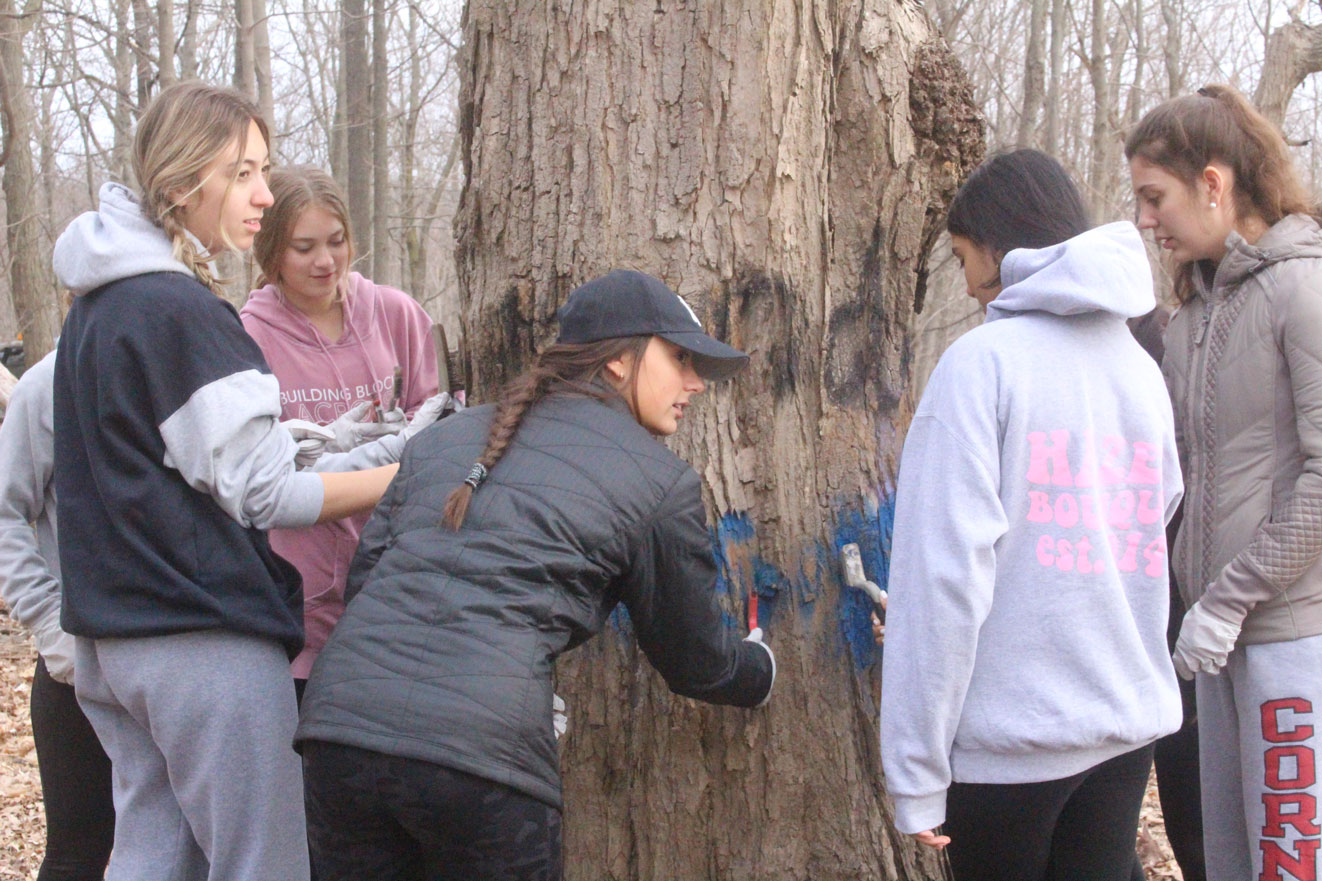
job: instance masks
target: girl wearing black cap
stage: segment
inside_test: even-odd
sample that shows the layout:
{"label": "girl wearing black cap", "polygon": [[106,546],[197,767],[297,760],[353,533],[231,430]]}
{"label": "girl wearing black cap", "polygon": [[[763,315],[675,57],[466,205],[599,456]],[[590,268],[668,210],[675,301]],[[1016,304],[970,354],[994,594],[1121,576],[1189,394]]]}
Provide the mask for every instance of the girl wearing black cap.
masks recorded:
{"label": "girl wearing black cap", "polygon": [[349,576],[347,611],[312,670],[296,740],[303,751],[311,849],[316,873],[324,881],[343,879],[559,879],[561,788],[552,720],[552,665],[558,656],[598,632],[617,603],[624,601],[640,646],[674,692],[713,703],[757,707],[770,697],[775,661],[756,630],[741,642],[723,623],[714,590],[716,571],[696,473],[650,435],[669,436],[706,380],[728,376],[747,364],[747,356],[707,336],[677,294],[642,273],[617,271],[577,288],[560,314],[561,336],[491,405],[471,409],[420,434],[406,449],[399,476],[366,528]]}

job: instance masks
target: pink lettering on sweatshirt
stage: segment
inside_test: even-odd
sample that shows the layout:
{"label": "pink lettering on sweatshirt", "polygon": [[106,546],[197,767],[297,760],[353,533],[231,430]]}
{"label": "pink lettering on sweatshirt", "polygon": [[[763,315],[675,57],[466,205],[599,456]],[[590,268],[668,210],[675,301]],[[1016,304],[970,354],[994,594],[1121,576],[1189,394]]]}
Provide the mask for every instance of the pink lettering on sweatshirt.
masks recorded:
{"label": "pink lettering on sweatshirt", "polygon": [[1167,552],[1164,529],[1164,496],[1161,485],[1159,448],[1150,442],[1111,435],[1096,437],[1088,432],[1074,435],[1067,429],[1028,432],[1029,464],[1025,477],[1029,485],[1026,520],[1044,529],[1035,547],[1038,564],[1065,572],[1100,573],[1114,565],[1121,573],[1137,573],[1156,578],[1165,574]]}

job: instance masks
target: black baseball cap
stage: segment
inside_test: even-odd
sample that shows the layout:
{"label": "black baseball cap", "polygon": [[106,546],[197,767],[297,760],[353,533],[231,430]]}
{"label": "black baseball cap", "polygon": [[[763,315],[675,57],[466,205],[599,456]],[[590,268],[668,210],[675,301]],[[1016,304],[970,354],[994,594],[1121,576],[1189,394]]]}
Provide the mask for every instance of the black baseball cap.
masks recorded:
{"label": "black baseball cap", "polygon": [[728,378],[746,366],[749,361],[748,355],[706,334],[693,311],[678,295],[660,280],[639,271],[618,269],[575,288],[557,314],[560,327],[558,343],[581,344],[619,337],[656,335],[692,353],[695,370],[703,379],[718,380]]}

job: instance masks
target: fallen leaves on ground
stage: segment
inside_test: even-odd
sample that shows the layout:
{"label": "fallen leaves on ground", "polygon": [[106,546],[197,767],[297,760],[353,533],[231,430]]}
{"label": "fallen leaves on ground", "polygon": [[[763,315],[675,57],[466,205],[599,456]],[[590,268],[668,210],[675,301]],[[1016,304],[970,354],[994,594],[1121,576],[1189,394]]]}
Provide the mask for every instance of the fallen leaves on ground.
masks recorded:
{"label": "fallen leaves on ground", "polygon": [[[44,850],[44,817],[40,796],[40,784],[29,716],[29,699],[35,655],[24,631],[4,617],[0,606],[0,881],[35,878]],[[1148,881],[1182,881],[1182,876],[1172,856],[1165,834],[1154,778],[1149,783],[1142,810],[1138,840],[1138,852],[1143,862]]]}

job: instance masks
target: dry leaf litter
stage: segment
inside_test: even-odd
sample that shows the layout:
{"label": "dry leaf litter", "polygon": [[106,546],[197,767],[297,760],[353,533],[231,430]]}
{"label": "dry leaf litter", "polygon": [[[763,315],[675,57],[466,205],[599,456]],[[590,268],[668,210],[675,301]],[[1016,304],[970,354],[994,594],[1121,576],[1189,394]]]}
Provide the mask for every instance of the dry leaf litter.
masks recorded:
{"label": "dry leaf litter", "polygon": [[[36,756],[29,718],[29,699],[35,654],[24,631],[5,616],[0,605],[0,881],[35,879],[44,849],[44,823]],[[1138,839],[1138,852],[1144,864],[1148,881],[1183,881],[1165,836],[1155,783],[1151,779],[1143,807]]]}

